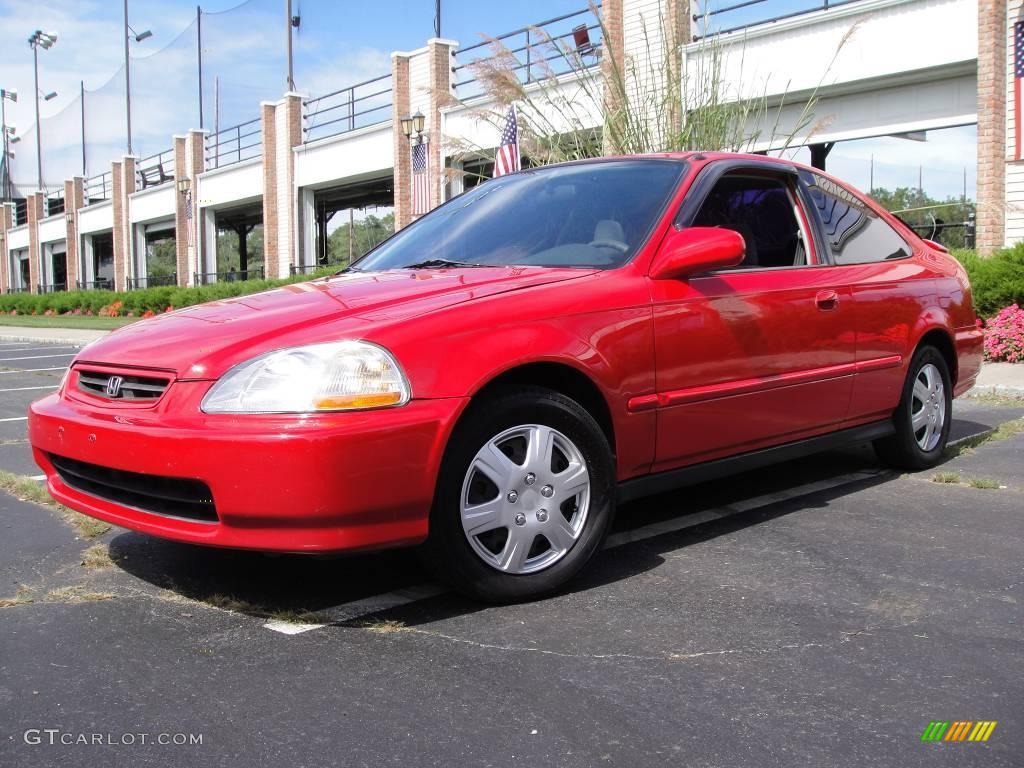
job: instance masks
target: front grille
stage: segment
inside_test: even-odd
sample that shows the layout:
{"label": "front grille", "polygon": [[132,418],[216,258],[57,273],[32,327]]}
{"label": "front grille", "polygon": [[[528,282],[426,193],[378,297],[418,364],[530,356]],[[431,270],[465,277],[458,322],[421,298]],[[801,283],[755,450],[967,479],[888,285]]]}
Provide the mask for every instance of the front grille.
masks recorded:
{"label": "front grille", "polygon": [[64,483],[69,486],[85,493],[119,504],[158,514],[203,522],[217,522],[217,515],[209,487],[199,480],[159,476],[118,470],[51,454],[50,459]]}
{"label": "front grille", "polygon": [[110,372],[78,368],[77,373],[77,383],[78,389],[89,394],[111,400],[134,401],[154,401],[160,397],[169,385],[170,379],[166,377],[121,374]]}

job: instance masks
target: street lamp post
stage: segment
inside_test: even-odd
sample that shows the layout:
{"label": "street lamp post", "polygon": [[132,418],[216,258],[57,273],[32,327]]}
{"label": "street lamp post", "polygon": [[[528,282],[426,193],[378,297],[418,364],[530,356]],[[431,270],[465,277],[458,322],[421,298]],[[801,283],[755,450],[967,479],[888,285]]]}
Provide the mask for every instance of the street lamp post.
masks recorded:
{"label": "street lamp post", "polygon": [[124,0],[124,47],[125,69],[126,103],[127,145],[127,154],[132,155],[131,120],[130,79],[129,39],[128,8],[128,0]]}
{"label": "street lamp post", "polygon": [[127,155],[133,155],[132,144],[130,70],[129,42],[133,35],[137,43],[142,41],[152,36],[152,32],[148,29],[136,34],[128,23],[128,0],[124,0],[123,7],[124,33],[124,56],[126,100]]}
{"label": "street lamp post", "polygon": [[12,129],[6,124],[6,101],[10,99],[13,103],[17,101],[17,90],[0,89],[0,130],[2,130],[2,150],[3,176],[0,180],[3,184],[3,201],[11,200],[10,167],[9,135]]}
{"label": "street lamp post", "polygon": [[41,30],[36,30],[28,40],[30,46],[33,50],[34,68],[36,133],[37,149],[37,174],[38,190],[44,190],[42,168],[41,135],[41,128],[39,108],[40,91],[38,77],[38,52],[39,46],[48,51],[57,41],[57,33],[46,33]]}

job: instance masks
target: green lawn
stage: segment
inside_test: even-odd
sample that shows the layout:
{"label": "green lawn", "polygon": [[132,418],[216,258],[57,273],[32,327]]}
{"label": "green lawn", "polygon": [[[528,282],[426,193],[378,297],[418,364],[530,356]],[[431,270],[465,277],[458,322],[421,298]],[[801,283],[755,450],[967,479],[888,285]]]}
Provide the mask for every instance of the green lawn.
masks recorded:
{"label": "green lawn", "polygon": [[138,319],[125,317],[104,317],[80,315],[69,315],[48,317],[44,316],[20,315],[14,316],[0,314],[0,327],[13,327],[87,329],[109,330],[121,327]]}

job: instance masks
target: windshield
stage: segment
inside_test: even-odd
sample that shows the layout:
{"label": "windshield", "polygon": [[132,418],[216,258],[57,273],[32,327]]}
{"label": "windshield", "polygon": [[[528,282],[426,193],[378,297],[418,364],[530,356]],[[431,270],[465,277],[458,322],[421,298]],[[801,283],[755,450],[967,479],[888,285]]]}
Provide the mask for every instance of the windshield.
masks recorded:
{"label": "windshield", "polygon": [[518,265],[613,268],[626,263],[644,243],[685,170],[684,162],[658,159],[632,159],[537,168],[482,183],[405,228],[353,265],[358,271],[476,265],[491,266]]}

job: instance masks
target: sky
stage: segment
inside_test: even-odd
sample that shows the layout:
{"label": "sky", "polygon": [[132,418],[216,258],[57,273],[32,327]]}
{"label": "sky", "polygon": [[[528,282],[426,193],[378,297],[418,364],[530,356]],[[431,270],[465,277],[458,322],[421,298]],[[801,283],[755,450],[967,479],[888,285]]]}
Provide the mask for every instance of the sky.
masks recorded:
{"label": "sky", "polygon": [[[35,181],[35,154],[32,55],[26,39],[36,28],[59,33],[56,46],[40,53],[40,90],[59,93],[54,100],[41,103],[45,179],[49,185],[81,170],[82,103],[78,94],[84,83],[88,176],[109,169],[109,161],[124,153],[125,141],[122,3],[110,0],[0,0],[0,88],[19,90],[19,103],[7,103],[7,118],[24,137],[16,147],[15,170],[31,168],[30,181]],[[302,19],[294,38],[296,88],[305,94],[320,95],[390,72],[390,52],[420,47],[433,34],[434,0],[379,0],[369,3],[346,0],[293,0],[293,12]],[[195,0],[130,0],[129,20],[135,32],[152,31],[152,36],[140,43],[131,40],[133,150],[144,157],[169,148],[171,135],[199,126],[196,11]],[[207,129],[213,122],[214,79],[219,84],[221,128],[257,117],[259,100],[278,99],[286,89],[284,0],[205,0],[202,17],[204,116]],[[973,197],[976,129],[972,127],[930,133],[927,143],[884,138],[837,145],[829,160],[830,170],[866,189],[873,154],[877,186],[915,186],[921,165],[925,190],[938,197],[961,194],[965,162],[968,170],[968,195]],[[586,7],[586,0],[442,0],[442,35],[466,45],[482,40],[481,33],[496,35]],[[709,17],[720,28],[818,6],[822,0],[765,0],[755,5]],[[709,10],[734,5],[733,0],[709,0]]]}

